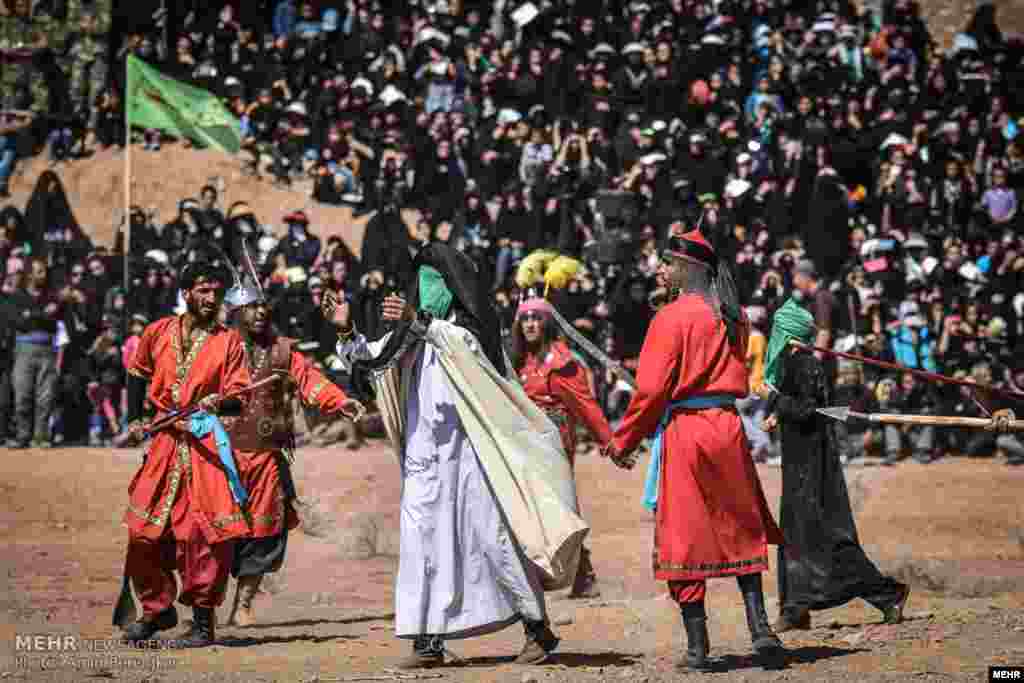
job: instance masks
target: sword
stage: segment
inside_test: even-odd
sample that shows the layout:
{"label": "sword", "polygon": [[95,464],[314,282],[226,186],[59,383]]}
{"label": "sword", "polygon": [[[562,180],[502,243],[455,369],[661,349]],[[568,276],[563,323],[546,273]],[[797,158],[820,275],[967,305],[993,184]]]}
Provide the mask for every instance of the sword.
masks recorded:
{"label": "sword", "polygon": [[[130,623],[137,619],[137,609],[134,600],[127,558],[126,558],[121,589],[112,616],[112,624],[123,629]],[[174,411],[163,417],[153,421],[146,428],[144,432],[144,440],[178,421],[187,417],[197,412],[201,409],[198,403],[190,406]],[[224,397],[225,398],[236,398],[254,390],[281,380],[283,375],[276,373],[264,379],[251,384]]]}
{"label": "sword", "polygon": [[609,357],[583,335],[574,328],[572,324],[559,313],[552,304],[551,310],[556,321],[567,336],[595,359],[602,363],[617,376],[629,384],[631,388],[636,389],[637,385],[635,378],[618,362]]}
{"label": "sword", "polygon": [[[171,412],[147,425],[144,432],[144,439],[148,439],[158,432],[170,426],[179,420],[184,419],[201,410],[199,402],[185,408]],[[239,397],[267,385],[280,381],[282,377],[280,373],[276,373],[225,396],[221,400]]]}

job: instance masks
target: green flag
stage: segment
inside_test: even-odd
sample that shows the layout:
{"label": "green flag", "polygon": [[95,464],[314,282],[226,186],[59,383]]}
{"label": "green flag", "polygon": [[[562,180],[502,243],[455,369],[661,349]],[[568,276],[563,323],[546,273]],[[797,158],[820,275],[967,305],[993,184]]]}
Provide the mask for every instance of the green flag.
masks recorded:
{"label": "green flag", "polygon": [[206,91],[170,78],[133,55],[129,55],[127,62],[127,79],[126,114],[129,125],[156,129],[234,154],[239,151],[241,143],[240,123],[216,96]]}

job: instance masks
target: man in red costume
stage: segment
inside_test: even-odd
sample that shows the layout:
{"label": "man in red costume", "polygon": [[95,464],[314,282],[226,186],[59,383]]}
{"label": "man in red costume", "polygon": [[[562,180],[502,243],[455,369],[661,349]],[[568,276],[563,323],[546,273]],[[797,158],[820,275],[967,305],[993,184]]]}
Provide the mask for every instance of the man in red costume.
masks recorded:
{"label": "man in red costume", "polygon": [[[126,641],[150,640],[156,632],[174,627],[179,619],[173,605],[177,586],[172,571],[178,569],[183,583],[179,601],[193,608],[193,627],[178,644],[194,648],[214,642],[214,609],[222,602],[233,555],[233,540],[250,534],[250,520],[243,510],[246,494],[238,489],[237,472],[216,442],[216,429],[197,438],[201,417],[181,421],[155,435],[130,486],[130,501],[123,519],[129,530],[126,571],[141,601],[143,617],[125,629]],[[132,441],[138,443],[143,435],[140,419],[146,397],[160,417],[198,402],[207,413],[239,413],[244,405],[241,399],[226,396],[248,386],[250,379],[239,334],[220,325],[216,319],[224,296],[223,275],[213,265],[198,263],[187,266],[180,281],[188,312],[156,321],[145,329],[129,366],[129,413]]]}
{"label": "man in red costume", "polygon": [[294,450],[293,397],[297,396],[306,406],[316,406],[322,415],[333,416],[340,414],[355,420],[365,411],[359,402],[350,398],[312,366],[304,356],[293,349],[294,340],[276,335],[270,326],[271,310],[258,283],[248,276],[229,292],[226,302],[238,311],[238,327],[245,344],[246,365],[253,382],[259,382],[276,372],[288,378],[285,382],[272,383],[254,391],[243,414],[231,424],[229,432],[243,483],[249,494],[248,510],[252,520],[251,537],[238,541],[231,572],[238,580],[232,612],[228,620],[228,625],[251,626],[256,622],[252,604],[264,574],[277,572],[284,563],[288,531],[296,527],[299,521],[293,506],[295,495],[289,464]]}
{"label": "man in red costume", "polygon": [[[583,422],[604,449],[611,438],[611,429],[591,390],[584,370],[574,358],[565,342],[559,339],[550,303],[537,295],[526,299],[520,304],[512,331],[512,364],[528,397],[546,412],[559,429],[565,451],[573,464],[576,450],[576,431],[579,421]],[[569,598],[592,598],[600,595],[589,549],[583,546],[579,566]]]}
{"label": "man in red costume", "polygon": [[744,599],[754,650],[759,657],[776,660],[784,651],[778,637],[772,632],[764,606],[761,573],[769,569],[767,544],[781,544],[782,536],[768,508],[734,402],[748,394],[748,374],[745,364],[748,324],[740,308],[729,270],[698,231],[671,235],[658,272],[660,284],[669,290],[669,302],[654,316],[640,354],[636,390],[625,416],[605,453],[630,465],[633,452],[645,437],[655,435],[645,503],[656,512],[654,563],[655,578],[668,581],[670,593],[680,606],[688,641],[686,657],[678,666],[685,669],[709,670],[709,644],[704,603],[706,578],[736,576]]}

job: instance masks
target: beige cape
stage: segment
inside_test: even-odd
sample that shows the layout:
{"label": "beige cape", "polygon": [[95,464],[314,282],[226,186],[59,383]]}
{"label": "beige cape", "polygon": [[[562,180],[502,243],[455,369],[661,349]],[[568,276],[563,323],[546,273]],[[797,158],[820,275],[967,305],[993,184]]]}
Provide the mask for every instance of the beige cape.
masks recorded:
{"label": "beige cape", "polygon": [[[527,559],[539,569],[544,590],[567,588],[574,580],[583,541],[590,528],[579,515],[574,476],[557,427],[527,396],[516,378],[501,376],[483,353],[476,338],[464,329],[446,321],[434,320],[427,331],[426,342],[434,345],[438,351],[446,377],[456,398],[458,414],[507,520]],[[405,371],[395,366],[376,374],[374,381],[378,404],[390,439],[399,458],[404,440],[404,419],[411,364],[405,364]]]}

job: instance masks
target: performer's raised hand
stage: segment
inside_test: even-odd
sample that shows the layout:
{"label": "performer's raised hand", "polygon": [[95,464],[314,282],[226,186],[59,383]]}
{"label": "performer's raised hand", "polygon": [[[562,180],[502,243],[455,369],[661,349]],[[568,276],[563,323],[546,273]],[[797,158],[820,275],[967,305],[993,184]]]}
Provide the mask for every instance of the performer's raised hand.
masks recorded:
{"label": "performer's raised hand", "polygon": [[321,304],[321,310],[325,319],[329,321],[342,332],[351,329],[351,316],[350,305],[346,296],[327,289],[324,294]]}
{"label": "performer's raised hand", "polygon": [[366,413],[366,407],[359,401],[352,398],[346,398],[341,407],[341,412],[354,423],[360,422]]}
{"label": "performer's raised hand", "polygon": [[382,319],[385,321],[409,321],[413,320],[415,316],[415,312],[409,304],[400,296],[396,294],[391,294],[384,298],[382,305]]}

